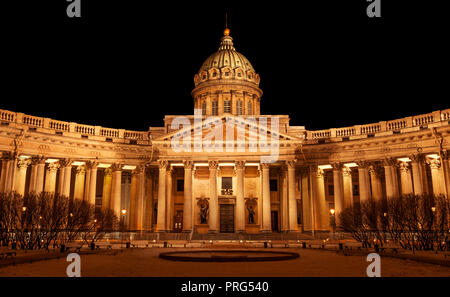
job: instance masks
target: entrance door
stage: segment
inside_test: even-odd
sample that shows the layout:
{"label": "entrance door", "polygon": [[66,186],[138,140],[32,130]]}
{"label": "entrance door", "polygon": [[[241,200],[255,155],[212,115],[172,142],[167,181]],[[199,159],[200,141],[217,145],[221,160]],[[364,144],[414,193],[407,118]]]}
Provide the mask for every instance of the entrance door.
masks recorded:
{"label": "entrance door", "polygon": [[272,232],[279,232],[278,225],[278,211],[271,211],[271,222]]}
{"label": "entrance door", "polygon": [[232,204],[221,204],[220,207],[220,232],[223,233],[233,233],[234,231],[234,205]]}
{"label": "entrance door", "polygon": [[174,224],[173,228],[174,232],[182,232],[183,215],[183,211],[181,210],[177,210],[176,215],[174,217]]}

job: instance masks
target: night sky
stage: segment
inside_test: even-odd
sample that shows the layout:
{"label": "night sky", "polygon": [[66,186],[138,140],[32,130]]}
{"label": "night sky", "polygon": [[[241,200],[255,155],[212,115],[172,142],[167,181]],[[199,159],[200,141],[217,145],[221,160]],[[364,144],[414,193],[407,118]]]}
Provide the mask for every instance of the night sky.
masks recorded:
{"label": "night sky", "polygon": [[339,127],[375,122],[450,108],[448,92],[449,78],[448,18],[443,8],[432,5],[433,1],[426,1],[419,7],[412,1],[382,1],[382,19],[369,19],[366,14],[367,1],[251,1],[168,2],[156,5],[151,1],[82,0],[82,19],[68,19],[64,11],[68,2],[62,0],[44,1],[14,1],[2,6],[1,24],[2,28],[1,44],[3,53],[0,108],[54,119],[108,127],[145,131],[150,126],[162,126],[164,114],[193,114],[193,100],[189,94],[194,87],[193,77],[207,57],[217,50],[224,27],[226,11],[235,48],[247,57],[261,77],[260,86],[264,93],[261,103],[261,113],[266,114],[288,114],[291,118],[291,125],[302,125],[311,130]]}

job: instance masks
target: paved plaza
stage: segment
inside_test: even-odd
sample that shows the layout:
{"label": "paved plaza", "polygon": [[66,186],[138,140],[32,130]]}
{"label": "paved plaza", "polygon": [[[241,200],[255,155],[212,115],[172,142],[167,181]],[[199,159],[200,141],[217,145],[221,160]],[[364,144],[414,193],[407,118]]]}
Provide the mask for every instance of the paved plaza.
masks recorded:
{"label": "paved plaza", "polygon": [[[158,256],[160,252],[194,250],[181,248],[138,248],[134,249],[126,249],[119,253],[112,251],[108,253],[85,255],[81,255],[81,276],[90,277],[125,277],[134,276],[163,277],[295,277],[365,277],[368,264],[365,255],[359,255],[345,256],[334,251],[315,249],[287,248],[277,249],[269,249],[273,251],[296,252],[300,254],[300,258],[284,261],[262,262],[206,263],[177,262],[160,259]],[[450,277],[450,267],[382,256],[381,261],[381,277]],[[55,277],[66,277],[66,269],[69,263],[65,258],[54,259],[0,268],[0,276]]]}

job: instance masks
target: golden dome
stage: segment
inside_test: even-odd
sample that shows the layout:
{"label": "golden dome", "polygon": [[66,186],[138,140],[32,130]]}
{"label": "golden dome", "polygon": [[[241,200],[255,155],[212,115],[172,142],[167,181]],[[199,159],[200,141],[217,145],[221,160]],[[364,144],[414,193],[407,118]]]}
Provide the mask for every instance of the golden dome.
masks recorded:
{"label": "golden dome", "polygon": [[221,42],[218,51],[207,58],[194,78],[194,82],[196,86],[206,81],[221,80],[238,80],[250,82],[256,84],[258,87],[260,78],[247,58],[243,55],[235,50],[233,43],[233,38],[229,35],[230,31],[227,27],[224,31],[224,35],[221,39]]}

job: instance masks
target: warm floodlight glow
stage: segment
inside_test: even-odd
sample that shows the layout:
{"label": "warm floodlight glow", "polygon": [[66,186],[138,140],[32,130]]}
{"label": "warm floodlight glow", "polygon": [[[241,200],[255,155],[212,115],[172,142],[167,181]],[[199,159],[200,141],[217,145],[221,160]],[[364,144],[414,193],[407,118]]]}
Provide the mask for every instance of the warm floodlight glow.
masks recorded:
{"label": "warm floodlight glow", "polygon": [[181,167],[185,165],[182,163],[171,163],[170,165],[174,167]]}
{"label": "warm floodlight glow", "polygon": [[398,158],[397,160],[401,162],[409,162],[412,160],[409,158]]}
{"label": "warm floodlight glow", "polygon": [[323,170],[328,169],[332,169],[332,166],[329,164],[325,165],[320,165],[317,167]]}
{"label": "warm floodlight glow", "polygon": [[126,209],[122,209],[121,211],[122,215],[126,215],[127,211]]}
{"label": "warm floodlight glow", "polygon": [[356,167],[359,166],[355,163],[345,163],[344,166],[347,167]]}
{"label": "warm floodlight glow", "polygon": [[330,209],[331,216],[332,215],[336,214],[335,213],[335,209]]}
{"label": "warm floodlight glow", "polygon": [[27,155],[26,155],[22,155],[18,158],[23,159],[28,159],[32,157]]}
{"label": "warm floodlight glow", "polygon": [[49,163],[54,163],[60,161],[57,159],[48,159],[44,162]]}
{"label": "warm floodlight glow", "polygon": [[72,166],[81,166],[85,164],[85,162],[77,161],[76,161],[72,163]]}
{"label": "warm floodlight glow", "polygon": [[208,163],[195,163],[194,166],[209,166]]}
{"label": "warm floodlight glow", "polygon": [[107,168],[111,167],[111,164],[107,164],[101,163],[98,165],[98,168]]}
{"label": "warm floodlight glow", "polygon": [[426,157],[434,159],[439,159],[439,155],[437,154],[428,154],[430,155],[426,155]]}
{"label": "warm floodlight glow", "polygon": [[125,165],[124,167],[123,165],[123,170],[132,170],[136,169],[136,166],[132,165]]}
{"label": "warm floodlight glow", "polygon": [[235,163],[219,163],[219,166],[230,166],[234,167],[235,165]]}

